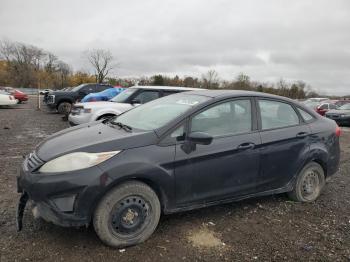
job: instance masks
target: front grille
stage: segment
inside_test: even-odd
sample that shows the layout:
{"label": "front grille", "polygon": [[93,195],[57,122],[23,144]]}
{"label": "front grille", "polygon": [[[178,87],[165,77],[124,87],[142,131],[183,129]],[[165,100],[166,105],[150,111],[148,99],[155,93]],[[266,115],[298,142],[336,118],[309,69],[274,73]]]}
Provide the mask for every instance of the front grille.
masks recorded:
{"label": "front grille", "polygon": [[28,169],[32,171],[33,170],[37,169],[39,167],[43,164],[44,164],[44,161],[41,160],[35,153],[36,152],[33,152],[29,154],[27,158],[27,165]]}
{"label": "front grille", "polygon": [[46,103],[49,104],[54,104],[55,100],[55,96],[53,95],[48,95],[46,99]]}

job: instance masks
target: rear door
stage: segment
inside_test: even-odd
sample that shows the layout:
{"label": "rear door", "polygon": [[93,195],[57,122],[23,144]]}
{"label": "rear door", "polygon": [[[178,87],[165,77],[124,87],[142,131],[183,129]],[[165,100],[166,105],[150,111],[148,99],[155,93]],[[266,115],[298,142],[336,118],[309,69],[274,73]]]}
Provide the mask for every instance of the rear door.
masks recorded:
{"label": "rear door", "polygon": [[304,162],[310,147],[310,129],[307,123],[303,121],[296,109],[293,105],[284,101],[265,99],[257,99],[257,106],[260,117],[258,117],[262,144],[260,149],[261,161],[261,168],[257,188],[259,192],[280,188],[286,185],[300,169]]}

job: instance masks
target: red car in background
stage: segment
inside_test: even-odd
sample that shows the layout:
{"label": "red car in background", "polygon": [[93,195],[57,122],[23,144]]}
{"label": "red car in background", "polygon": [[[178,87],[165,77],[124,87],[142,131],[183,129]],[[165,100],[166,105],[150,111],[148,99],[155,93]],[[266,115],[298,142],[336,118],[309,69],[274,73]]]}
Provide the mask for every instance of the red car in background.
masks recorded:
{"label": "red car in background", "polygon": [[21,103],[28,100],[28,95],[18,90],[11,87],[0,87],[0,90],[2,90],[10,94],[15,97],[18,101],[18,103]]}
{"label": "red car in background", "polygon": [[324,103],[322,103],[318,106],[316,108],[316,112],[323,116],[325,116],[326,112],[332,109],[337,109],[338,107],[338,106],[332,103],[328,102]]}

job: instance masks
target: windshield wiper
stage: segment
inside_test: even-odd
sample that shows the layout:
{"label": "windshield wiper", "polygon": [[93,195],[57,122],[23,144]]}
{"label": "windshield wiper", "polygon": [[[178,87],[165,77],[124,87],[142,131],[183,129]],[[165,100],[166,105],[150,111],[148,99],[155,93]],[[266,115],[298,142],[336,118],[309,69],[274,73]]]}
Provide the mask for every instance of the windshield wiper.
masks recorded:
{"label": "windshield wiper", "polygon": [[111,125],[115,125],[119,127],[121,128],[119,129],[124,129],[125,131],[130,132],[132,131],[132,127],[131,127],[120,122],[118,122],[110,121],[109,123],[113,124]]}

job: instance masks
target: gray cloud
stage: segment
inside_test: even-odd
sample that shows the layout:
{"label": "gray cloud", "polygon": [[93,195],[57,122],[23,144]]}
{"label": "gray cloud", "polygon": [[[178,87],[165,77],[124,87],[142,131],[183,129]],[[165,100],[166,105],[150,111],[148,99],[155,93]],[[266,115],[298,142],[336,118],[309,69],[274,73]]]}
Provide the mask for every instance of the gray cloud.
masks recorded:
{"label": "gray cloud", "polygon": [[340,94],[350,93],[350,4],[349,0],[320,1],[302,0],[288,1],[272,0],[262,1],[256,0],[232,1],[228,0],[206,1],[200,0],[126,1],[104,0],[100,1],[66,0],[57,1],[37,0],[26,1],[14,0],[0,0],[0,36],[38,46],[57,54],[61,59],[73,65],[75,69],[88,69],[87,61],[82,57],[82,51],[93,48],[106,48],[111,50],[119,63],[118,76],[139,76],[160,73],[198,76],[210,69],[217,69],[222,79],[231,79],[240,72],[248,73],[253,80],[272,81],[282,78],[289,80],[304,80],[317,90],[331,94],[335,93]]}

